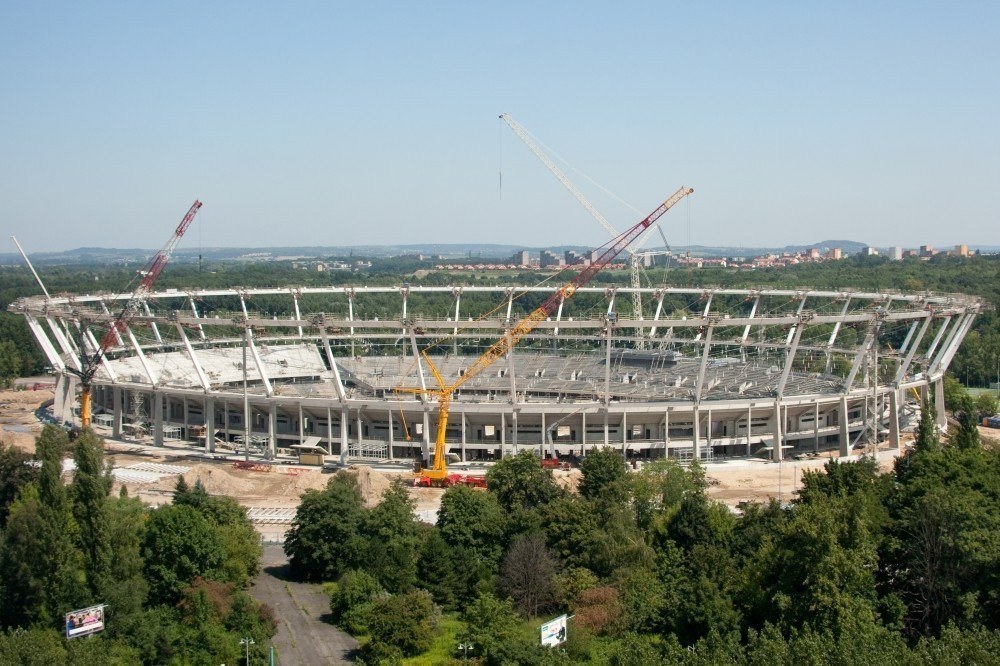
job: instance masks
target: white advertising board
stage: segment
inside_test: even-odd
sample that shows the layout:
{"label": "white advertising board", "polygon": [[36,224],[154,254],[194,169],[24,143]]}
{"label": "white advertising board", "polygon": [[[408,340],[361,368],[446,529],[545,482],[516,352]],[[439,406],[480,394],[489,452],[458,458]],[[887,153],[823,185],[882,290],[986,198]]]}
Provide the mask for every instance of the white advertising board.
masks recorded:
{"label": "white advertising board", "polygon": [[541,644],[544,646],[553,647],[565,642],[567,630],[567,615],[563,615],[546,623],[541,626]]}

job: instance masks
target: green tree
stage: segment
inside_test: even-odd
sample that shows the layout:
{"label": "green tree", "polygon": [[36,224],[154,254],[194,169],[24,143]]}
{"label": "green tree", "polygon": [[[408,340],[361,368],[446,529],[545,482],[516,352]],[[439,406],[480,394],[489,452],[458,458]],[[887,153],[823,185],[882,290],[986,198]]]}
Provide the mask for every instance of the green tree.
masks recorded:
{"label": "green tree", "polygon": [[503,552],[506,519],[502,509],[493,493],[482,493],[466,486],[454,486],[444,491],[438,515],[437,526],[443,539],[453,548],[462,548],[470,551],[492,568],[496,567]]}
{"label": "green tree", "polygon": [[423,590],[417,590],[403,595],[385,597],[376,599],[367,615],[367,625],[373,641],[368,646],[375,644],[375,648],[365,649],[378,649],[380,645],[396,647],[404,656],[413,656],[428,650],[435,636],[439,633],[440,615],[429,593]]}
{"label": "green tree", "polygon": [[971,398],[966,397],[960,403],[955,411],[955,415],[957,422],[957,427],[951,437],[951,443],[961,449],[974,449],[980,447],[979,424],[978,414]]}
{"label": "green tree", "polygon": [[107,521],[107,535],[110,549],[109,575],[104,588],[101,601],[107,604],[106,613],[109,631],[115,635],[126,636],[134,631],[136,623],[140,620],[143,606],[147,598],[149,586],[144,576],[144,563],[142,557],[142,545],[144,540],[147,517],[147,509],[139,499],[115,498],[109,500],[106,507]]}
{"label": "green tree", "polygon": [[417,581],[417,560],[422,540],[421,529],[414,513],[415,504],[401,480],[396,480],[383,494],[381,502],[367,513],[360,527],[360,533],[367,541],[365,560],[365,568],[374,575],[389,592],[398,593],[409,591]]}
{"label": "green tree", "polygon": [[333,621],[353,635],[368,633],[367,622],[368,614],[375,600],[382,597],[386,594],[376,578],[364,571],[352,571],[345,572],[337,582],[336,588],[331,595],[330,607]]}
{"label": "green tree", "polygon": [[194,508],[184,505],[176,506],[170,505],[161,507],[151,512],[147,525],[143,546],[144,572],[150,586],[150,600],[154,603],[176,603],[181,597],[183,590],[199,576],[211,580],[222,578],[221,568],[225,558],[225,551],[218,534],[212,523]]}
{"label": "green tree", "polygon": [[74,442],[73,450],[76,467],[71,488],[73,503],[73,514],[79,529],[79,539],[89,591],[95,600],[102,596],[108,581],[111,556],[111,546],[108,533],[107,501],[112,481],[104,464],[104,442],[87,427]]}
{"label": "green tree", "polygon": [[915,435],[915,442],[914,446],[917,451],[933,451],[940,448],[940,442],[938,434],[934,406],[929,397],[923,401],[921,408],[921,417]]}
{"label": "green tree", "polygon": [[441,535],[440,530],[434,528],[423,542],[418,560],[418,586],[430,592],[436,604],[447,610],[457,608],[459,600],[463,595],[463,587],[458,580],[453,551]]}
{"label": "green tree", "polygon": [[579,493],[584,497],[590,499],[603,499],[608,502],[618,504],[624,504],[628,496],[627,471],[624,459],[620,453],[611,447],[599,447],[588,452],[582,461],[580,466],[582,477],[579,486]]}
{"label": "green tree", "polygon": [[12,380],[20,376],[24,365],[20,351],[11,340],[4,339],[0,339],[0,387],[7,387],[11,385]]}
{"label": "green tree", "polygon": [[472,653],[486,665],[496,665],[512,663],[518,663],[516,656],[525,649],[524,639],[520,633],[520,620],[510,600],[502,601],[490,594],[484,594],[471,603],[462,616],[465,626],[458,636],[458,642],[473,645]]}
{"label": "green tree", "polygon": [[490,493],[496,497],[500,505],[508,512],[516,510],[533,508],[547,503],[559,495],[560,491],[550,470],[542,468],[540,461],[531,451],[525,450],[513,456],[506,457],[492,466],[487,473],[487,486]]}
{"label": "green tree", "polygon": [[39,475],[39,468],[29,464],[31,456],[20,448],[7,446],[0,441],[0,529],[6,524],[9,508],[26,485],[37,482]]}
{"label": "green tree", "polygon": [[358,533],[365,516],[365,510],[356,477],[341,471],[331,479],[323,491],[308,490],[303,495],[291,528],[287,535],[284,548],[290,559],[290,568],[293,574],[304,579],[317,580],[333,580],[349,569],[363,566],[363,558],[366,548],[366,540]]}

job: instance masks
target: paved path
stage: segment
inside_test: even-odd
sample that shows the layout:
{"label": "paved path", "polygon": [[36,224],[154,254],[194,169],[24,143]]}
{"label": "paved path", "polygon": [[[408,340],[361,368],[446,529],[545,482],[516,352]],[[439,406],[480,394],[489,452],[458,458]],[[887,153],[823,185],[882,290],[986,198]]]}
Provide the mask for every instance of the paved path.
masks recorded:
{"label": "paved path", "polygon": [[261,573],[254,582],[251,593],[255,598],[270,605],[274,610],[278,626],[277,632],[273,640],[280,666],[332,664],[352,663],[349,653],[358,647],[357,640],[328,623],[329,615],[329,598],[318,585],[295,582],[287,579],[287,559],[280,545],[269,545],[264,548]]}

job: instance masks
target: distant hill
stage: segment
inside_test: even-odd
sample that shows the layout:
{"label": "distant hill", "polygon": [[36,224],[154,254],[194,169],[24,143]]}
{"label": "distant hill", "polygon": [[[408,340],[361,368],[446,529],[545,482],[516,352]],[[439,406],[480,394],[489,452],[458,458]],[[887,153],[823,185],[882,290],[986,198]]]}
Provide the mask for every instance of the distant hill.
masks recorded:
{"label": "distant hill", "polygon": [[[335,246],[237,247],[189,249],[175,250],[173,261],[180,263],[196,262],[200,252],[205,260],[220,261],[302,259],[321,259],[355,257],[362,258],[387,258],[406,255],[440,256],[454,259],[466,257],[492,259],[509,257],[517,251],[526,249],[537,255],[543,248],[560,254],[568,250],[583,252],[592,249],[584,246],[557,246],[535,247],[524,245],[492,244],[430,244]],[[155,253],[157,249],[84,247],[60,252],[31,252],[32,263],[43,264],[142,263],[148,261]],[[673,252],[707,257],[730,256],[752,257],[771,253],[802,252],[814,247],[822,251],[838,247],[846,254],[854,254],[862,251],[868,244],[849,240],[825,240],[817,243],[779,247],[742,247],[697,245],[672,247]],[[21,264],[22,260],[16,252],[0,253],[0,265]],[[1000,252],[1000,246],[973,246],[969,249],[990,253]]]}

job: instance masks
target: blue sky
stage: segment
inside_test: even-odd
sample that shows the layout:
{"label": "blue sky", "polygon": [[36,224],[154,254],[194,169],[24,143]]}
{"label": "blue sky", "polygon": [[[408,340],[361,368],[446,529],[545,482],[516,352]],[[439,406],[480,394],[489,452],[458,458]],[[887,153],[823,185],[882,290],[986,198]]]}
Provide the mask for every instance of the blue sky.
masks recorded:
{"label": "blue sky", "polygon": [[604,243],[605,233],[496,117],[506,111],[566,160],[568,174],[616,226],[623,229],[641,217],[588,182],[581,172],[645,213],[684,183],[697,192],[663,218],[670,243],[744,246],[777,245],[843,238],[879,245],[1000,244],[1000,4],[993,2],[647,2],[270,2],[7,2],[0,3],[0,193],[5,235],[15,234],[29,252],[86,246],[159,248],[195,197],[205,205],[183,246],[341,245],[398,243],[493,242],[532,246]]}

